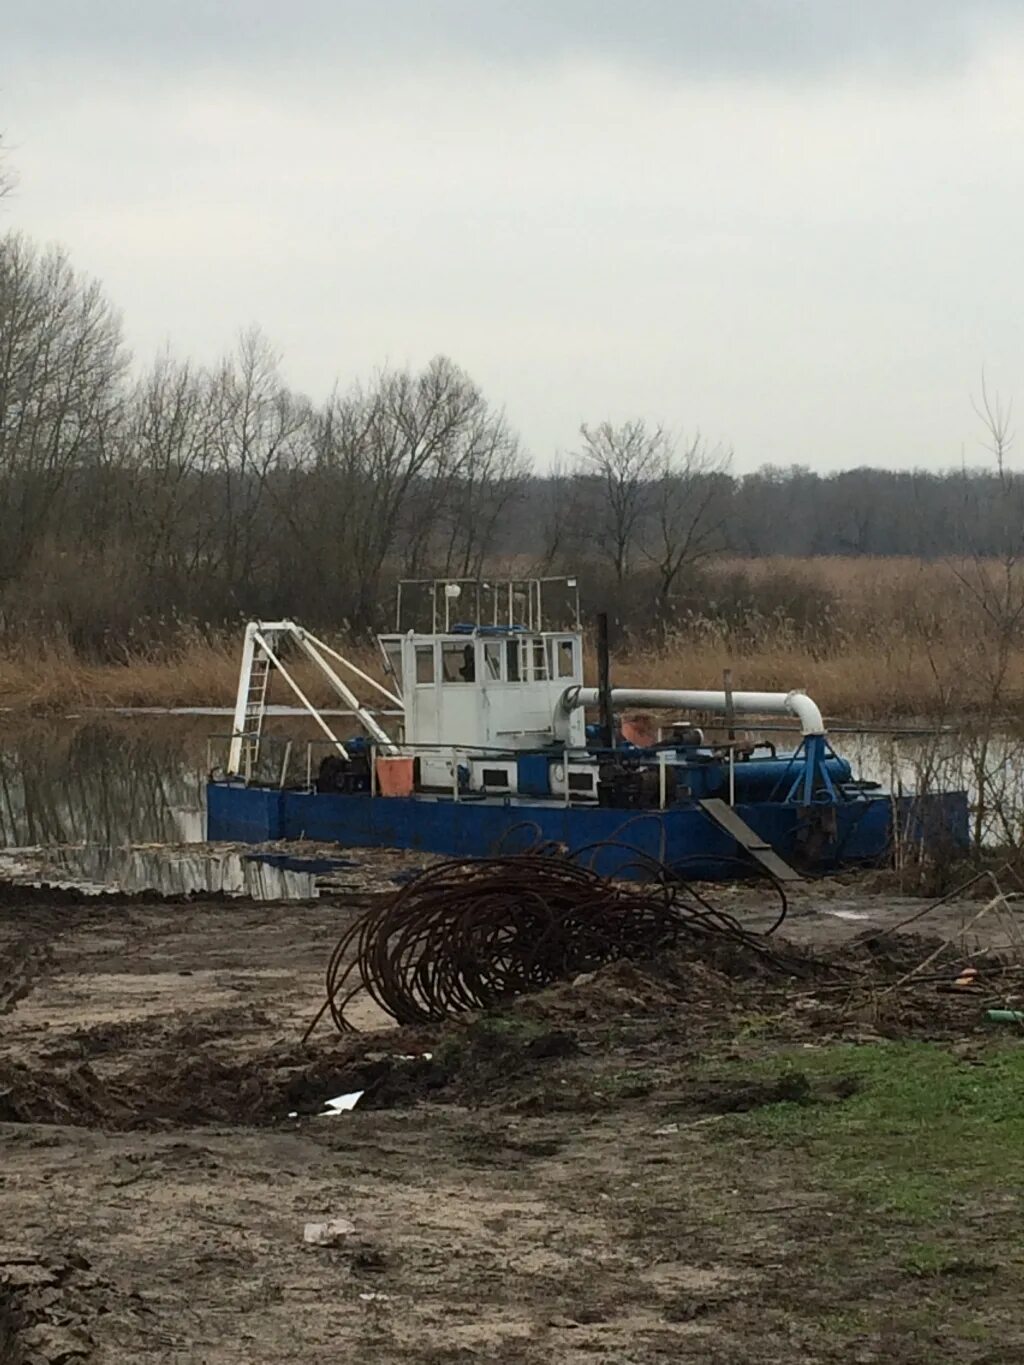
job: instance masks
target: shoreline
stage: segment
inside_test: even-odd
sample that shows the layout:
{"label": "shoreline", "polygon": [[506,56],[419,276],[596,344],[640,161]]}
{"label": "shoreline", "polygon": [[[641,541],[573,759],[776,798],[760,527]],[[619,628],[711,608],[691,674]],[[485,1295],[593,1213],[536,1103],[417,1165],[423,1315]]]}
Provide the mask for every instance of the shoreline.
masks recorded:
{"label": "shoreline", "polygon": [[[805,690],[834,723],[923,728],[962,727],[978,716],[1012,725],[1024,704],[1024,650],[1013,658],[998,703],[984,697],[985,688],[963,677],[963,662],[952,649],[940,672],[934,658],[917,654],[909,642],[905,652],[845,647],[821,658],[793,647],[732,652],[718,644],[710,646],[676,641],[667,649],[634,649],[613,654],[612,671],[616,686],[721,689],[723,669],[731,668],[734,688],[770,691]],[[211,642],[191,640],[170,648],[164,656],[130,656],[122,662],[93,663],[64,647],[0,656],[0,714],[8,718],[52,716],[66,710],[142,714],[231,712],[234,706],[240,651],[235,639]],[[302,661],[290,666],[298,682],[317,705],[337,710],[337,701],[321,677]],[[383,679],[379,653],[365,645],[347,646],[350,657],[369,674]],[[294,699],[281,678],[277,678],[270,698],[272,705],[291,704]],[[585,672],[588,686],[597,676],[593,651],[588,649]]]}

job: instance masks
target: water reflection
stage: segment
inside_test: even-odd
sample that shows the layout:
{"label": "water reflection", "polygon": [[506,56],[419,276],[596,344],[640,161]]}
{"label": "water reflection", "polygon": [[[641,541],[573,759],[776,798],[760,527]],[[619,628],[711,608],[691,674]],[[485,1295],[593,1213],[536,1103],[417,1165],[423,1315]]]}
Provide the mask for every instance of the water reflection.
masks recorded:
{"label": "water reflection", "polygon": [[293,860],[285,867],[276,859],[212,849],[179,852],[163,849],[88,847],[54,850],[47,858],[42,869],[49,881],[77,886],[86,891],[121,890],[131,892],[150,890],[170,896],[201,892],[250,897],[259,900],[314,899],[318,894],[314,869],[301,870],[301,860]]}
{"label": "water reflection", "polygon": [[210,715],[171,715],[7,725],[0,733],[0,846],[0,879],[76,886],[87,891],[152,891],[174,896],[199,892],[267,899],[310,899],[317,895],[317,877],[359,865],[348,859],[326,857],[310,860],[284,853],[262,854],[202,845],[205,838],[204,790],[208,766],[225,747],[225,717],[217,712]]}
{"label": "water reflection", "polygon": [[144,729],[133,722],[36,725],[12,728],[0,735],[0,840],[9,846],[45,845],[82,842],[110,846],[136,842],[191,843],[204,840],[203,791],[208,730],[223,729],[223,721],[208,721],[205,727],[192,721],[166,724],[145,723]]}

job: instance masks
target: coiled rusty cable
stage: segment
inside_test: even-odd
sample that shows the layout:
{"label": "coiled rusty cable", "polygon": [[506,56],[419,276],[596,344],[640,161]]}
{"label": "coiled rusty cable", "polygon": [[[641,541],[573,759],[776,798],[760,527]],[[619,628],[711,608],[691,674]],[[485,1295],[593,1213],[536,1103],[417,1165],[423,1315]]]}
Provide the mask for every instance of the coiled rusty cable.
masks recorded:
{"label": "coiled rusty cable", "polygon": [[742,947],[772,970],[792,974],[800,965],[769,948],[763,935],[751,933],[643,852],[626,847],[646,883],[613,881],[568,858],[545,852],[443,862],[428,869],[359,917],[336,944],[326,971],[326,1000],[304,1036],[307,1040],[326,1011],[342,1033],[355,1030],[345,1011],[358,993],[365,992],[382,1010],[402,1025],[432,1023],[468,1009],[485,1008],[617,960],[641,958],[683,944],[706,956],[725,941]]}

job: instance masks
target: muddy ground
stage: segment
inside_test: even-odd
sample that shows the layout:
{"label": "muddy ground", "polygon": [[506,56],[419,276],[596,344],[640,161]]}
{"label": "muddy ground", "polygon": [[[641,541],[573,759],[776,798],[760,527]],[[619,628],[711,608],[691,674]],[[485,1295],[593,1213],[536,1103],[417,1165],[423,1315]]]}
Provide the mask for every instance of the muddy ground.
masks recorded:
{"label": "muddy ground", "polygon": [[[921,1283],[888,1263],[883,1252],[870,1266],[859,1250],[867,1215],[812,1179],[794,1153],[727,1132],[729,1115],[781,1100],[843,1105],[843,1080],[813,1090],[788,1071],[765,1081],[764,1062],[779,1051],[890,1036],[936,1037],[968,1050],[983,1030],[978,999],[885,989],[930,951],[920,939],[902,937],[851,948],[851,941],[914,916],[923,905],[848,879],[799,890],[784,933],[854,964],[857,981],[772,979],[735,963],[618,965],[489,1015],[431,1029],[390,1029],[371,1005],[357,1015],[368,1033],[342,1038],[325,1023],[304,1048],[300,1036],[321,1003],[327,955],[357,910],[343,893],[306,904],[94,898],[8,886],[0,907],[0,1362],[464,1362],[791,1362],[1024,1359],[1012,1298],[994,1303],[999,1342],[950,1357],[900,1326],[922,1297]],[[945,907],[910,927],[942,938],[966,924],[983,903],[973,899]],[[754,928],[774,914],[757,890],[720,889],[721,904]],[[993,914],[975,925],[963,950],[1013,941],[1014,923]],[[878,1309],[853,1351],[834,1314],[866,1299]],[[348,1219],[330,1246],[304,1242],[305,1224]],[[325,1099],[358,1088],[366,1093],[353,1111],[321,1117]],[[990,1209],[994,1240],[1007,1231]]]}

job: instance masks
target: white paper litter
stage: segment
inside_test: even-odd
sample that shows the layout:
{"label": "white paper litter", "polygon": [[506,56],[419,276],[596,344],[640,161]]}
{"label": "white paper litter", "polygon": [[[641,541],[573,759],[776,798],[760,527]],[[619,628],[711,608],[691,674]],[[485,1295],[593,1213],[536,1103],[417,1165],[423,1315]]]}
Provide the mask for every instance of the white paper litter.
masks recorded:
{"label": "white paper litter", "polygon": [[345,1240],[356,1231],[355,1226],[350,1220],[343,1218],[338,1218],[319,1222],[309,1222],[304,1225],[303,1236],[304,1242],[311,1245],[323,1245],[328,1246],[335,1245]]}
{"label": "white paper litter", "polygon": [[323,1112],[317,1117],[333,1116],[354,1109],[365,1092],[359,1091],[349,1093],[324,1101],[325,1107]]}
{"label": "white paper litter", "polygon": [[[339,1096],[324,1101],[324,1108],[313,1117],[328,1117],[352,1110],[363,1096],[364,1091],[356,1091]],[[299,1117],[298,1111],[288,1111],[287,1118],[294,1119]]]}
{"label": "white paper litter", "polygon": [[869,913],[855,910],[841,910],[827,910],[825,913],[838,918],[846,920],[864,920],[870,918]]}

